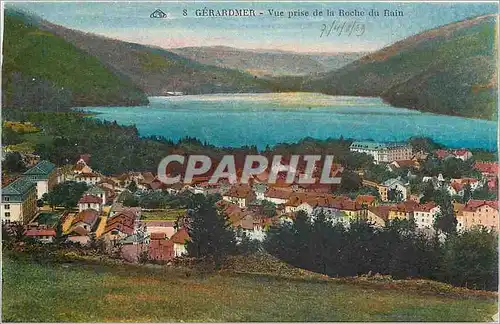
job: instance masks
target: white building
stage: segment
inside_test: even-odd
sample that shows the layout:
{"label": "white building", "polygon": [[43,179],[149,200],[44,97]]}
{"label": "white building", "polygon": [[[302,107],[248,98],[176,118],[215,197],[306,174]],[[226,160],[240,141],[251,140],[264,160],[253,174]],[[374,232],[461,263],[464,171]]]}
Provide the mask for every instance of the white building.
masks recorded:
{"label": "white building", "polygon": [[393,161],[404,160],[410,160],[412,157],[412,149],[410,145],[403,143],[388,143],[366,142],[353,142],[350,147],[350,151],[353,152],[364,153],[370,155],[374,158],[375,163],[385,162],[389,163]]}
{"label": "white building", "polygon": [[433,202],[428,203],[419,205],[415,207],[413,215],[414,221],[418,229],[422,229],[426,228],[432,230],[436,214],[440,211],[440,207]]}

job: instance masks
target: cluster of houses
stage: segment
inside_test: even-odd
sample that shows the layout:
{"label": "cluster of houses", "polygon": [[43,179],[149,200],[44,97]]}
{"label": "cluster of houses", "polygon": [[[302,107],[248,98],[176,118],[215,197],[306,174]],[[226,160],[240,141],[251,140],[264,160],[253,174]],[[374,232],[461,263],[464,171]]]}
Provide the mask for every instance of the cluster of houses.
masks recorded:
{"label": "cluster of houses", "polygon": [[[217,193],[223,198],[216,204],[225,212],[234,228],[244,232],[254,239],[263,240],[267,227],[278,222],[293,220],[298,211],[302,211],[313,218],[322,212],[335,223],[341,223],[348,226],[352,219],[363,218],[380,227],[397,218],[413,220],[419,229],[432,231],[434,219],[441,209],[433,202],[419,204],[421,198],[411,193],[409,183],[399,178],[390,179],[382,183],[363,180],[363,186],[375,188],[379,195],[361,195],[351,198],[344,195],[334,195],[335,184],[311,184],[287,183],[281,173],[275,183],[268,183],[269,172],[265,171],[252,177],[248,184],[231,184],[224,179],[213,185],[208,177],[198,176],[189,184],[178,183],[170,185],[163,184],[152,172],[133,172],[112,176],[105,176],[93,170],[90,164],[90,155],[84,154],[78,159],[71,169],[58,168],[50,161],[39,161],[23,174],[2,189],[1,217],[3,222],[16,222],[26,225],[25,235],[50,243],[57,235],[55,227],[41,226],[33,222],[39,212],[37,201],[59,182],[68,181],[85,182],[89,188],[79,200],[77,210],[64,212],[60,220],[63,232],[68,241],[88,244],[93,240],[100,239],[110,247],[120,246],[123,258],[133,261],[146,253],[151,260],[169,260],[186,252],[185,244],[190,239],[185,227],[170,221],[158,220],[146,221],[141,219],[141,207],[125,207],[115,199],[134,182],[137,189],[147,191],[164,191],[174,195],[184,191],[205,195]],[[424,153],[413,154],[411,146],[404,144],[391,144],[368,142],[353,142],[350,149],[355,152],[372,155],[375,163],[385,165],[390,171],[404,167],[419,168]],[[458,231],[480,226],[498,231],[498,201],[470,200],[464,204],[454,203]],[[436,189],[445,186],[451,195],[463,195],[466,184],[475,190],[486,184],[493,190],[497,188],[498,162],[476,162],[474,168],[482,174],[482,179],[466,178],[446,180],[440,175],[436,177],[424,177],[422,181],[432,183]],[[466,161],[472,157],[470,151],[462,150],[437,150],[434,154],[441,159],[453,157]],[[330,176],[340,176],[344,169],[339,165],[333,165]]]}

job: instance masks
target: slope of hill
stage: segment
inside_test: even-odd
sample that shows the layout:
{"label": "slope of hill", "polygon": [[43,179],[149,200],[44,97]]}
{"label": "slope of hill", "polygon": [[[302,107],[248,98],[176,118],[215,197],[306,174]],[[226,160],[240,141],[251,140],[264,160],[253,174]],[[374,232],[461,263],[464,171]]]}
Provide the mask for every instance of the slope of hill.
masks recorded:
{"label": "slope of hill", "polygon": [[366,53],[299,53],[283,51],[259,50],[246,50],[223,46],[215,46],[211,47],[195,47],[173,48],[169,50],[177,54],[198,62],[205,64],[234,69],[265,77],[284,76],[296,76],[321,73],[339,68],[363,56]]}
{"label": "slope of hill", "polygon": [[125,264],[107,264],[92,262],[52,263],[43,259],[37,263],[19,258],[9,258],[4,255],[3,263],[2,320],[6,322],[161,322],[249,322],[274,321],[278,322],[323,321],[398,321],[405,322],[422,321],[426,322],[451,321],[491,321],[491,316],[497,311],[495,294],[483,296],[466,292],[455,295],[449,290],[429,291],[437,283],[426,282],[423,289],[415,289],[415,285],[392,281],[380,284],[363,281],[342,282],[292,276],[257,274],[243,274],[222,272],[209,274],[162,266],[137,266]]}
{"label": "slope of hill", "polygon": [[104,105],[135,105],[144,104],[148,102],[144,93],[125,77],[112,72],[97,59],[80,50],[54,34],[38,27],[39,20],[15,11],[6,10],[5,14],[2,83],[4,107],[13,107],[26,109],[49,110],[63,110],[73,106]]}
{"label": "slope of hill", "polygon": [[328,94],[345,95],[379,96],[395,106],[405,107],[435,113],[487,119],[496,119],[497,91],[496,58],[497,53],[496,34],[496,16],[490,15],[462,21],[443,26],[412,36],[364,57],[338,70],[310,80],[305,87],[310,90],[320,91]]}
{"label": "slope of hill", "polygon": [[240,71],[205,65],[163,49],[125,42],[65,28],[48,22],[42,22],[41,28],[55,34],[84,51],[97,58],[107,66],[128,78],[149,95],[163,95],[167,92],[181,92],[189,94],[216,93],[269,92],[271,86],[270,82]]}

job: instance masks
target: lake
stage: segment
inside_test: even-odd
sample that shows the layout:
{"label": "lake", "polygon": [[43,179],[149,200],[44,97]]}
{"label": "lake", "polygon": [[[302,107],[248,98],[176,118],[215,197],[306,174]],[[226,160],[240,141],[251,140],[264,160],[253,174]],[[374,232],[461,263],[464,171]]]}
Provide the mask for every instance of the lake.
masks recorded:
{"label": "lake", "polygon": [[426,136],[450,147],[482,148],[495,151],[497,147],[497,123],[493,121],[438,115],[389,106],[379,98],[333,96],[310,93],[283,93],[281,94],[227,94],[167,97],[150,97],[150,105],[133,107],[84,107],[85,111],[98,113],[95,117],[103,120],[116,121],[120,124],[129,125],[135,124],[142,136],[159,135],[175,140],[188,136],[197,138],[217,146],[236,147],[246,145],[255,145],[259,148],[280,143],[291,143],[307,137],[320,139],[345,137],[360,140],[372,139],[376,141],[403,141],[413,136]]}

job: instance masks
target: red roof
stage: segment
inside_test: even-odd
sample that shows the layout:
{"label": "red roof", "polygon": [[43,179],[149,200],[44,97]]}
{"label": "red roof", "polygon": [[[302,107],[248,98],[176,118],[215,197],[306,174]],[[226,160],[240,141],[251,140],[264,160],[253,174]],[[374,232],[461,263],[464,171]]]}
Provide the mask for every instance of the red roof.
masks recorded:
{"label": "red roof", "polygon": [[174,243],[179,244],[185,244],[186,241],[190,239],[190,238],[186,230],[187,229],[182,228],[176,232],[171,238],[170,240]]}
{"label": "red roof", "polygon": [[238,184],[240,185],[235,185],[231,187],[229,191],[224,196],[241,198],[246,198],[250,197],[253,193],[252,189],[249,185],[245,184]]}
{"label": "red roof", "polygon": [[79,160],[83,160],[86,164],[89,164],[91,155],[89,154],[84,154],[80,155],[80,156]]}
{"label": "red roof", "polygon": [[78,203],[93,203],[102,204],[102,199],[99,197],[92,195],[84,195],[79,201]]}
{"label": "red roof", "polygon": [[72,223],[72,224],[76,224],[80,222],[86,223],[86,224],[90,225],[94,224],[97,220],[98,216],[98,212],[92,209],[87,209],[80,212],[78,213]]}
{"label": "red roof", "polygon": [[285,199],[289,199],[289,198],[293,192],[292,192],[288,190],[282,190],[275,188],[270,188],[266,191],[265,196],[270,198]]}
{"label": "red roof", "polygon": [[151,233],[150,235],[150,239],[153,240],[162,240],[166,239],[166,235],[167,234],[159,232],[161,233]]}
{"label": "red roof", "polygon": [[50,236],[55,237],[56,235],[56,231],[53,229],[28,229],[30,230],[26,230],[24,233],[25,236],[35,237],[42,236]]}
{"label": "red roof", "polygon": [[459,150],[454,150],[453,153],[455,156],[465,156],[469,154],[470,154],[472,153],[468,150],[464,149],[457,149]]}
{"label": "red roof", "polygon": [[436,207],[436,204],[433,202],[429,202],[425,204],[420,204],[416,206],[415,205],[414,211],[423,212],[430,212],[430,210]]}
{"label": "red roof", "polygon": [[471,199],[466,204],[464,208],[464,212],[465,211],[475,212],[478,208],[486,205],[497,210],[498,210],[498,201],[479,200],[475,200]]}
{"label": "red roof", "polygon": [[439,149],[434,152],[436,156],[440,159],[443,159],[451,155],[447,150]]}
{"label": "red roof", "polygon": [[358,195],[355,201],[359,204],[363,204],[363,203],[367,204],[371,204],[376,198],[375,196],[369,195]]}
{"label": "red roof", "polygon": [[381,218],[385,221],[388,220],[388,217],[391,210],[391,206],[385,205],[380,205],[382,206],[373,207],[369,207],[368,210],[374,214]]}
{"label": "red roof", "polygon": [[482,173],[490,174],[495,175],[498,173],[498,163],[496,162],[483,162],[477,161],[479,162],[475,162],[474,168]]}

